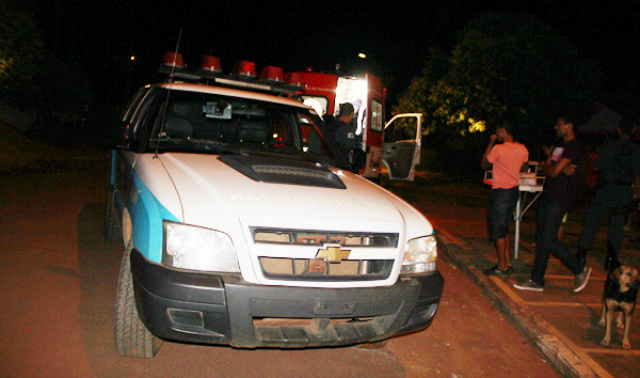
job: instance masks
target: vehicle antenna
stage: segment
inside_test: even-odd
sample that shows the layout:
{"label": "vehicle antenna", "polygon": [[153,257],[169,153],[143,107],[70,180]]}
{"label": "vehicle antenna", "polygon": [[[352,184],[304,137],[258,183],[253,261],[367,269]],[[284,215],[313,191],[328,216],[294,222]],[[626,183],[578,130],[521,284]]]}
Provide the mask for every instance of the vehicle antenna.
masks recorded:
{"label": "vehicle antenna", "polygon": [[171,72],[167,79],[167,83],[172,83],[175,72],[176,65],[179,48],[182,35],[183,31],[183,29],[181,26],[176,46]]}
{"label": "vehicle antenna", "polygon": [[[158,154],[160,142],[160,138],[163,132],[165,121],[171,90],[172,89],[168,88],[166,97],[163,105],[162,116],[162,120],[158,134],[157,139],[155,154],[152,159],[158,159]],[[181,27],[176,45],[175,53],[171,71],[171,73],[167,79],[167,83],[172,84],[175,71],[176,64],[180,43],[183,31],[183,27]]]}

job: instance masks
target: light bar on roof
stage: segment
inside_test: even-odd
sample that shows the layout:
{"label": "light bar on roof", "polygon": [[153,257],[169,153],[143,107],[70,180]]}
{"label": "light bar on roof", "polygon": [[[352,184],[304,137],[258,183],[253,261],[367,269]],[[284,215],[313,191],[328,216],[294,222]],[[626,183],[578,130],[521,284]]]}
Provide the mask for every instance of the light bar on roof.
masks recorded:
{"label": "light bar on roof", "polygon": [[205,78],[207,85],[215,84],[269,92],[276,94],[285,94],[294,95],[295,87],[303,87],[303,77],[297,73],[285,75],[282,67],[272,66],[267,66],[263,69],[259,80],[257,80],[257,71],[255,63],[251,61],[242,60],[236,63],[232,75],[222,75],[222,66],[219,58],[211,55],[203,55],[200,66],[194,70],[187,70],[181,53],[173,52],[166,52],[164,56],[159,72],[169,74],[171,78],[192,81],[200,81]]}

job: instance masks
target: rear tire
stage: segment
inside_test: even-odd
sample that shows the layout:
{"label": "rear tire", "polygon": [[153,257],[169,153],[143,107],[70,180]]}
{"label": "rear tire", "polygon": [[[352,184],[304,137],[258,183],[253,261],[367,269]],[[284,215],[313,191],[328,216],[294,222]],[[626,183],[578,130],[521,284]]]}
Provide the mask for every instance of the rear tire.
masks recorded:
{"label": "rear tire", "polygon": [[163,341],[149,332],[140,319],[136,306],[133,288],[133,283],[130,262],[130,255],[132,247],[127,247],[123,259],[119,276],[115,306],[115,344],[117,352],[124,357],[153,358],[160,348]]}
{"label": "rear tire", "polygon": [[115,213],[113,197],[114,193],[110,190],[107,195],[107,200],[104,223],[103,228],[103,236],[105,240],[110,243],[116,241],[120,234],[120,228],[118,224],[118,218]]}

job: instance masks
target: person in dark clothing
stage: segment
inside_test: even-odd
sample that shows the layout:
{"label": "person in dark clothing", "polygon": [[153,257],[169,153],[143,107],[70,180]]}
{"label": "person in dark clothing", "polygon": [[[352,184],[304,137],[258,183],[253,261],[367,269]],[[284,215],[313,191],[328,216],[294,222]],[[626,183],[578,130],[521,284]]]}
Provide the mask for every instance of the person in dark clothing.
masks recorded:
{"label": "person in dark clothing", "polygon": [[354,106],[350,103],[344,103],[340,105],[339,112],[334,121],[329,123],[327,126],[332,133],[338,145],[345,156],[348,156],[350,150],[354,148],[358,148],[358,140],[355,133],[357,127],[352,123],[354,116]]}
{"label": "person in dark clothing", "polygon": [[561,146],[555,148],[541,164],[542,171],[547,177],[545,181],[537,215],[536,248],[533,268],[530,279],[522,284],[514,284],[515,289],[543,292],[545,283],[544,278],[550,254],[553,254],[576,275],[574,287],[574,292],[579,292],[586,286],[592,269],[578,259],[557,237],[558,230],[567,211],[572,206],[579,183],[579,175],[575,173],[580,171],[586,160],[586,154],[581,144],[575,137],[575,132],[572,119],[568,116],[558,117],[555,127],[557,135],[564,141]]}
{"label": "person in dark clothing", "polygon": [[597,190],[590,208],[586,214],[584,226],[579,238],[576,255],[579,260],[585,262],[589,250],[593,247],[597,233],[604,223],[605,218],[609,215],[609,224],[607,238],[607,254],[604,265],[606,270],[614,269],[621,265],[617,257],[622,247],[624,236],[624,224],[626,215],[634,196],[633,185],[636,176],[640,175],[640,147],[630,139],[634,129],[634,123],[626,117],[621,120],[617,130],[619,138],[604,145],[601,149],[594,163],[594,170],[599,173]]}
{"label": "person in dark clothing", "polygon": [[322,116],[322,118],[324,123],[328,126],[333,125],[334,121],[335,123],[335,117],[331,114],[327,113]]}

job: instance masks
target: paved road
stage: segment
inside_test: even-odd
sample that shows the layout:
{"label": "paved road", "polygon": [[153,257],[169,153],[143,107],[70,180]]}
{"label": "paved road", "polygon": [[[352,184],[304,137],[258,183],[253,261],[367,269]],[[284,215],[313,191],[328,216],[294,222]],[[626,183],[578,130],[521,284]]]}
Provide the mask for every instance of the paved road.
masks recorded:
{"label": "paved road", "polygon": [[351,348],[300,350],[249,350],[181,344],[166,342],[156,358],[151,360],[126,359],[117,355],[113,346],[113,305],[122,246],[103,243],[100,235],[107,167],[98,163],[94,168],[78,172],[64,171],[0,178],[0,283],[4,289],[0,295],[0,377],[326,377],[553,377],[555,373],[490,305],[473,284],[443,257],[438,265],[446,280],[444,296],[436,318],[430,328],[424,331],[391,340],[386,348],[378,350]]}

